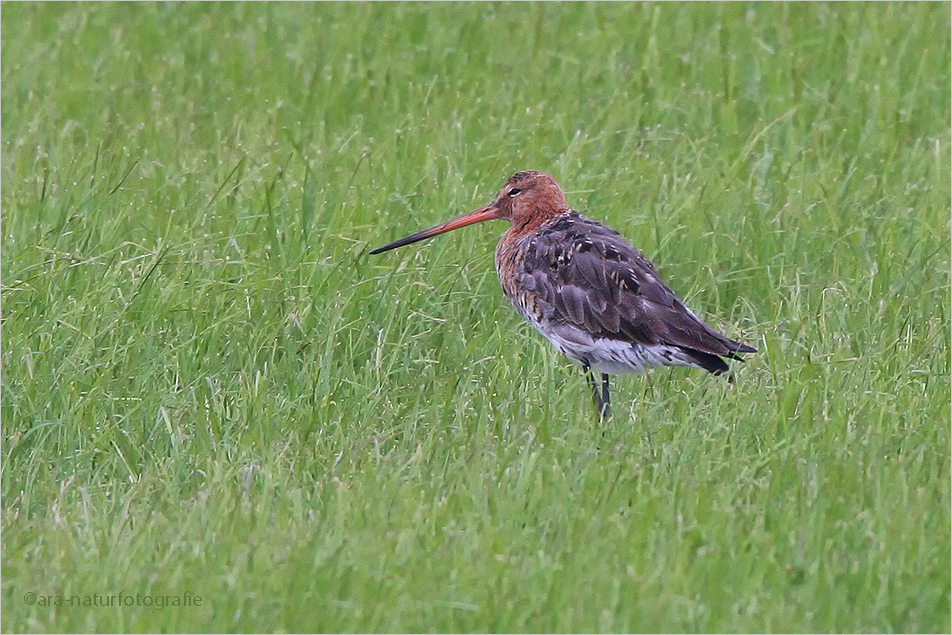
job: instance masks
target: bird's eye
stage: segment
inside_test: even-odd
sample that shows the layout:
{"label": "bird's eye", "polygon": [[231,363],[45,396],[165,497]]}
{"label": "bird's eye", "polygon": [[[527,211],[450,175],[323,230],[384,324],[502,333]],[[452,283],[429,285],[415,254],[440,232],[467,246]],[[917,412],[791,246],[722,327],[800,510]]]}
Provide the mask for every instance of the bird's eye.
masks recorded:
{"label": "bird's eye", "polygon": [[518,188],[514,188],[510,190],[509,189],[508,196],[510,197],[514,197],[521,193],[522,190]]}

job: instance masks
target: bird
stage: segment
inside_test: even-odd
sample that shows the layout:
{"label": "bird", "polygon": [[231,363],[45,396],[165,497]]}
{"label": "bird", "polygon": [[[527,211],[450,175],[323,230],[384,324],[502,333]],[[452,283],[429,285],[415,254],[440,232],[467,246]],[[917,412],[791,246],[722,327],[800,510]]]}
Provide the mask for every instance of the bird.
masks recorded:
{"label": "bird", "polygon": [[[480,222],[497,219],[509,220],[512,226],[502,235],[495,252],[495,265],[502,289],[517,311],[561,353],[584,370],[602,421],[610,409],[610,375],[641,374],[652,368],[664,366],[687,366],[720,375],[730,370],[725,359],[742,361],[741,354],[758,352],[753,347],[729,338],[702,322],[666,284],[648,259],[614,230],[571,209],[561,188],[550,175],[537,171],[521,171],[508,178],[493,201],[477,210],[369,251],[378,254]],[[600,387],[594,372],[602,373]]]}

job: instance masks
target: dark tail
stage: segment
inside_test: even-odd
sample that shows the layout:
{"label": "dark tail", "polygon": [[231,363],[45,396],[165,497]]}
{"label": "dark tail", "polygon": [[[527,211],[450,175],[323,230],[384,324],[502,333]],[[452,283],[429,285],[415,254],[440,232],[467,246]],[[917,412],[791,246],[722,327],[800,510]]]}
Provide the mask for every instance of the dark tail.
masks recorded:
{"label": "dark tail", "polygon": [[[713,354],[685,347],[680,347],[699,367],[715,375],[721,375],[729,370],[729,366],[720,356]],[[731,340],[726,342],[731,350],[723,356],[733,360],[743,362],[744,360],[737,353],[757,353],[756,349],[750,346]]]}
{"label": "dark tail", "polygon": [[681,347],[685,354],[701,368],[716,375],[723,374],[729,370],[727,363],[720,357],[716,355],[692,349]]}

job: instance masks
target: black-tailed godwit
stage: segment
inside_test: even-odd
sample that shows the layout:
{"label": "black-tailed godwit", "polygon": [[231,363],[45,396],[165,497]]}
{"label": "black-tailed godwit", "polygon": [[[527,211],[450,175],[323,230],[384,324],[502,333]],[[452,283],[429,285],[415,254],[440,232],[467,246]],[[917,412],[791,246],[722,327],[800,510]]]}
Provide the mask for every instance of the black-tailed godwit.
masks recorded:
{"label": "black-tailed godwit", "polygon": [[[729,369],[723,358],[740,359],[737,353],[755,353],[756,349],[727,337],[706,325],[668,288],[650,262],[615,231],[572,210],[555,179],[539,171],[524,171],[511,176],[490,205],[370,251],[377,254],[472,224],[493,219],[509,219],[513,224],[498,243],[495,256],[496,269],[504,291],[520,314],[570,360],[584,367],[602,418],[607,414],[609,405],[609,375],[640,373],[657,366],[690,366],[720,375]],[[601,390],[590,370],[602,372]]]}

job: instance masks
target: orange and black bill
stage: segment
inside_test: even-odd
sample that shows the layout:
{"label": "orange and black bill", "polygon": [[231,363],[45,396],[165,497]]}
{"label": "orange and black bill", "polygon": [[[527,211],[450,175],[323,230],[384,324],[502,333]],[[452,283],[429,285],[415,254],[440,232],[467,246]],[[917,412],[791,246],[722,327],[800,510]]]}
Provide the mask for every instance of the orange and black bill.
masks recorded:
{"label": "orange and black bill", "polygon": [[423,240],[459,228],[481,222],[498,218],[498,208],[492,204],[446,222],[398,240],[368,252],[372,254],[377,254]]}

